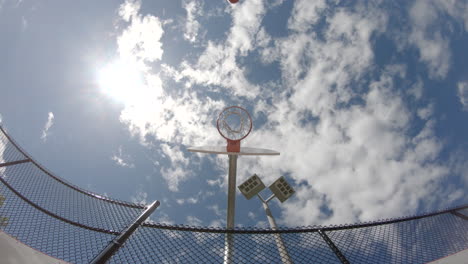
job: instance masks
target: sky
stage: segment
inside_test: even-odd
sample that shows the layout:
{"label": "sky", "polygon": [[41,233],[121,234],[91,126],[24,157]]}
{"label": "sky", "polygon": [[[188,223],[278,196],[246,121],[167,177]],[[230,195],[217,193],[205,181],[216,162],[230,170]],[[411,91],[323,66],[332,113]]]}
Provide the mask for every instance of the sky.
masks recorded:
{"label": "sky", "polygon": [[[276,199],[269,203],[280,226],[324,225],[374,220],[416,214],[468,203],[468,1],[445,0],[377,1],[240,0],[236,5],[224,0],[140,1],[88,1],[0,0],[0,122],[12,137],[37,161],[56,175],[82,188],[117,199],[142,203],[160,200],[161,205],[150,218],[156,222],[202,226],[226,226],[228,157],[187,152],[189,146],[226,145],[216,129],[216,119],[223,108],[233,105],[245,107],[253,118],[253,130],[241,145],[278,150],[282,155],[273,157],[242,157],[238,158],[237,185],[256,172],[267,186],[284,175],[297,192],[283,204]],[[247,201],[237,190],[236,225],[267,227],[267,222],[260,201],[256,198]],[[270,196],[266,189],[261,196]]]}

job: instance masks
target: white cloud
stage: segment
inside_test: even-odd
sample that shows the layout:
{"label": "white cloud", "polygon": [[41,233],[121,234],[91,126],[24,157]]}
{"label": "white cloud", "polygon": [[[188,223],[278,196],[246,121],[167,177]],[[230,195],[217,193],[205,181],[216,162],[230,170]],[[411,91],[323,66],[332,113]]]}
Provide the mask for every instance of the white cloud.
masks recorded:
{"label": "white cloud", "polygon": [[429,1],[423,0],[419,0],[414,2],[410,10],[411,26],[411,31],[408,38],[409,42],[417,47],[420,53],[420,60],[426,63],[431,77],[435,79],[441,79],[446,77],[450,68],[452,56],[450,46],[450,42],[448,38],[444,37],[444,33],[441,28],[436,26],[446,23],[446,14],[450,15],[452,18],[457,20],[465,25],[465,31],[468,30],[468,3],[463,1],[445,1],[433,0]]}
{"label": "white cloud", "polygon": [[181,65],[181,70],[177,71],[176,78],[186,78],[190,84],[195,83],[210,87],[216,86],[224,91],[237,96],[244,96],[248,98],[254,98],[259,93],[259,87],[250,83],[245,76],[245,69],[236,63],[236,56],[247,56],[248,52],[254,48],[256,35],[260,29],[261,21],[265,12],[263,1],[259,0],[247,1],[239,5],[232,11],[233,23],[227,38],[225,42],[216,43],[208,41],[206,49],[194,65],[185,60]]}
{"label": "white cloud", "polygon": [[447,13],[451,16],[459,21],[464,24],[465,30],[466,31],[468,31],[468,2],[464,1],[450,0],[446,1],[438,0],[432,0],[435,6],[436,6],[441,10]]}
{"label": "white cloud", "polygon": [[[290,225],[327,224],[370,220],[413,213],[416,209],[432,208],[441,204],[449,196],[453,200],[460,196],[460,187],[447,188],[438,184],[451,173],[449,167],[436,162],[443,146],[434,133],[431,104],[414,109],[404,101],[404,96],[410,95],[419,102],[423,96],[423,82],[419,81],[406,91],[398,91],[393,80],[406,77],[406,68],[401,65],[390,65],[368,77],[374,69],[374,56],[372,48],[372,37],[386,30],[388,17],[385,11],[376,6],[357,7],[352,10],[342,9],[330,10],[320,1],[307,13],[301,7],[305,2],[294,2],[293,16],[287,23],[292,29],[285,38],[272,38],[260,24],[266,11],[263,2],[253,0],[244,2],[232,10],[233,24],[224,41],[208,41],[206,49],[194,59],[183,61],[179,68],[163,64],[163,72],[147,74],[153,81],[143,95],[141,103],[125,107],[120,118],[143,143],[150,145],[146,138],[151,134],[157,141],[161,152],[171,163],[162,166],[160,171],[171,191],[177,191],[180,184],[191,177],[193,164],[181,149],[190,145],[215,145],[222,142],[213,124],[214,113],[224,106],[222,99],[212,99],[204,93],[209,91],[241,101],[255,102],[254,116],[260,113],[266,116],[266,124],[258,128],[244,141],[242,145],[270,148],[281,151],[280,157],[243,157],[238,160],[239,183],[254,172],[261,172],[263,181],[268,184],[285,173],[299,184],[296,195],[282,206],[283,212],[280,222]],[[427,63],[432,77],[437,78],[445,76],[450,59],[441,57],[445,39],[435,33],[428,36],[424,34],[432,20],[432,10],[418,11],[424,3],[417,2],[413,7],[410,43],[421,49],[421,60]],[[264,64],[276,61],[280,64],[281,75],[275,84],[260,86],[249,82],[238,60],[260,49]],[[316,22],[323,9],[327,11],[325,21],[327,25],[319,37],[306,26]],[[170,93],[159,75],[187,84],[184,90]],[[226,187],[226,175],[220,174],[218,178],[207,180],[208,185]],[[219,171],[226,170],[226,159],[221,157],[207,158],[215,162]],[[413,120],[419,117],[424,127],[414,135]],[[147,61],[144,54],[132,53],[133,58],[148,62],[156,57],[150,54]],[[226,215],[216,206],[210,206],[215,215]],[[322,207],[328,207],[330,213],[323,212]],[[140,16],[129,11],[131,17]],[[187,203],[187,198],[176,202]]]}
{"label": "white cloud", "polygon": [[166,165],[160,166],[160,172],[162,176],[168,183],[170,190],[177,191],[179,183],[188,179],[191,175],[186,167],[188,165],[187,158],[182,156],[181,146],[185,147],[191,145],[203,145],[209,142],[217,141],[213,128],[206,129],[212,121],[212,114],[215,110],[223,107],[223,103],[200,95],[195,91],[186,90],[175,93],[170,87],[166,87],[161,78],[160,74],[167,74],[167,70],[162,73],[153,73],[150,64],[160,60],[163,53],[161,38],[163,31],[159,18],[149,15],[143,16],[139,14],[140,2],[128,1],[121,5],[119,13],[123,20],[130,23],[118,38],[118,47],[121,58],[127,61],[134,61],[145,75],[144,87],[133,94],[134,98],[133,103],[126,104],[120,116],[121,122],[127,125],[132,134],[139,137],[144,145],[152,147],[152,140],[148,141],[148,135],[160,142],[170,142],[172,145],[162,145],[162,152],[170,161],[169,167]]}
{"label": "white cloud", "polygon": [[161,223],[171,225],[177,224],[169,217],[169,215],[163,212],[160,212],[158,209],[154,214],[155,220],[157,223]]}
{"label": "white cloud", "polygon": [[122,19],[128,22],[130,21],[132,17],[138,17],[138,11],[140,10],[141,6],[141,1],[135,0],[126,0],[119,8],[119,16],[123,18]]}
{"label": "white cloud", "polygon": [[123,146],[119,146],[118,153],[112,156],[111,159],[116,162],[116,164],[122,167],[132,168],[136,167],[134,165],[131,161],[128,161],[132,158],[128,155],[123,154],[122,147]]}
{"label": "white cloud", "polygon": [[162,44],[160,40],[164,32],[161,22],[157,17],[150,15],[143,16],[138,14],[141,4],[139,1],[131,1],[127,0],[119,9],[119,14],[123,19],[131,24],[122,33],[117,40],[118,44],[118,48],[121,58],[125,61],[135,61],[133,60],[148,62],[152,62],[160,60],[163,53]]}
{"label": "white cloud", "polygon": [[196,204],[198,201],[198,199],[194,197],[191,197],[186,200],[188,202],[186,203],[192,204]]}
{"label": "white cloud", "polygon": [[[272,182],[280,172],[288,172],[295,181],[303,183],[293,198],[283,205],[283,215],[289,216],[280,220],[290,225],[354,222],[412,213],[421,206],[431,208],[446,197],[448,191],[438,183],[451,172],[447,167],[435,162],[442,148],[442,144],[434,134],[434,122],[431,118],[429,105],[418,113],[427,120],[424,128],[414,137],[407,133],[417,113],[406,105],[402,94],[394,87],[393,78],[405,76],[405,67],[390,66],[363,90],[350,84],[372,69],[373,57],[370,35],[386,29],[387,16],[378,9],[365,11],[357,9],[358,13],[341,10],[327,16],[329,26],[324,33],[324,39],[317,38],[312,34],[296,32],[283,39],[276,40],[274,48],[280,51],[279,60],[282,66],[283,80],[289,84],[288,93],[274,93],[273,104],[261,103],[257,107],[269,118],[267,124],[246,140],[252,145],[276,149],[282,152],[279,157],[243,159],[238,172],[241,178],[253,171],[261,171],[264,182]],[[321,211],[320,206],[327,206],[332,212],[330,216]],[[354,97],[363,101],[359,104],[349,104]],[[420,93],[415,89],[415,97],[420,97]]]}
{"label": "white cloud", "polygon": [[[431,164],[440,152],[441,144],[432,133],[434,123],[430,120],[430,108],[421,108],[418,114],[428,120],[425,128],[414,139],[405,133],[415,116],[402,100],[402,95],[394,90],[392,77],[405,76],[405,68],[398,65],[389,66],[382,76],[369,85],[369,92],[358,92],[350,86],[351,82],[360,78],[372,67],[373,55],[370,38],[373,33],[385,31],[387,18],[385,14],[376,9],[371,12],[358,9],[359,13],[342,10],[326,17],[329,26],[324,33],[325,39],[319,39],[313,34],[301,32],[308,30],[301,27],[313,20],[306,11],[289,22],[296,32],[283,39],[276,39],[271,50],[275,50],[282,69],[283,82],[287,84],[285,91],[273,93],[273,105],[260,102],[256,107],[268,116],[268,124],[245,141],[249,144],[281,150],[282,154],[279,158],[246,158],[239,161],[242,165],[239,169],[240,180],[254,170],[263,171],[265,183],[279,176],[277,172],[289,172],[296,181],[307,183],[304,187],[299,188],[296,197],[284,205],[289,224],[296,225],[363,220],[373,219],[410,212],[418,207],[419,201],[435,193],[442,195],[436,183],[449,172],[446,167]],[[226,54],[235,54],[239,56],[252,49],[252,41],[256,35],[259,46],[266,47],[271,41],[265,31],[257,27],[258,34],[242,28],[242,23],[237,24],[235,19],[226,46],[210,43],[204,53],[199,57],[196,68],[184,63],[179,74],[199,84],[210,85],[220,83],[226,65],[236,65],[234,59],[227,59]],[[364,105],[339,106],[359,97]],[[327,205],[333,212],[330,218],[320,210],[320,205]],[[412,91],[417,99],[422,96],[417,86]],[[218,167],[223,168],[225,160],[216,159]],[[222,179],[209,180],[208,184],[215,184]],[[310,122],[310,117],[315,117],[318,121]],[[239,89],[236,94],[243,94],[243,90]],[[258,12],[259,20],[263,11]],[[270,92],[267,87],[264,93]]]}
{"label": "white cloud", "polygon": [[248,212],[248,217],[253,220],[256,219],[256,215],[252,212]]}
{"label": "white cloud", "polygon": [[459,82],[457,85],[457,95],[459,99],[461,104],[462,104],[463,108],[464,111],[468,111],[468,82]]}
{"label": "white cloud", "polygon": [[220,209],[218,205],[215,204],[215,205],[208,206],[207,208],[212,211],[213,211],[214,214],[219,217],[227,215],[226,214],[226,210],[222,209]]}
{"label": "white cloud", "polygon": [[164,157],[169,157],[170,163],[167,167],[162,165],[160,172],[163,178],[167,181],[169,189],[172,191],[178,191],[178,186],[180,182],[186,180],[191,174],[187,168],[189,162],[188,159],[184,156],[182,151],[179,146],[172,147],[167,144],[161,144],[160,147]]}
{"label": "white cloud", "polygon": [[134,203],[143,204],[145,205],[149,203],[147,202],[148,194],[148,193],[144,191],[143,192],[142,186],[139,186],[139,187],[135,195],[131,197],[131,201]]}
{"label": "white cloud", "polygon": [[[428,122],[423,130],[414,138],[408,137],[405,132],[412,118],[410,113],[398,95],[391,91],[391,84],[385,78],[371,85],[371,90],[364,99],[367,105],[352,107],[348,109],[334,109],[327,113],[319,114],[320,120],[312,131],[298,125],[297,112],[291,109],[292,113],[283,118],[294,119],[296,124],[290,124],[283,128],[277,128],[279,135],[295,135],[269,139],[262,142],[281,142],[282,154],[276,170],[289,171],[296,181],[307,182],[309,186],[298,188],[296,198],[285,204],[285,215],[288,215],[288,224],[296,225],[365,220],[387,217],[409,213],[416,208],[421,200],[431,196],[443,197],[438,191],[438,182],[448,174],[448,169],[434,162],[441,149],[441,144],[433,134],[433,122]],[[319,207],[322,203],[334,211],[330,219],[325,217]],[[285,124],[284,119],[280,119],[280,123]]]}
{"label": "white cloud", "polygon": [[234,10],[232,15],[233,17],[233,25],[231,28],[230,34],[228,37],[226,42],[235,50],[239,52],[240,54],[245,56],[247,52],[254,48],[253,43],[254,38],[259,29],[261,25],[261,21],[265,13],[264,1],[259,0],[254,0],[250,1],[247,1]]}
{"label": "white cloud", "polygon": [[407,91],[408,94],[412,96],[416,99],[419,100],[422,98],[423,92],[423,83],[421,79],[418,79],[416,83],[411,86]]}
{"label": "white cloud", "polygon": [[290,18],[288,22],[289,28],[298,31],[305,32],[313,27],[315,23],[319,20],[320,16],[320,12],[324,10],[326,6],[325,0],[315,1],[301,0],[295,2],[293,10]]}
{"label": "white cloud", "polygon": [[188,204],[196,204],[209,197],[213,196],[214,194],[213,192],[205,191],[200,191],[194,196],[190,197],[183,199],[185,198],[176,199],[176,201],[179,205]]}
{"label": "white cloud", "polygon": [[28,25],[28,21],[23,15],[21,18],[22,26],[22,30],[25,31],[27,29]]}
{"label": "white cloud", "polygon": [[220,186],[221,184],[221,179],[216,179],[214,180],[207,180],[207,184],[211,186]]}
{"label": "white cloud", "polygon": [[211,126],[212,118],[212,113],[221,108],[220,103],[207,98],[203,100],[199,100],[197,94],[185,92],[178,98],[173,98],[169,96],[160,99],[148,96],[143,94],[149,101],[125,108],[122,112],[120,117],[121,121],[129,126],[130,130],[134,135],[138,135],[144,144],[146,141],[146,135],[151,135],[156,139],[162,142],[171,142],[171,146],[164,144],[160,146],[163,153],[170,161],[169,168],[163,166],[160,170],[162,177],[167,180],[171,190],[176,191],[179,183],[189,178],[191,174],[187,168],[188,164],[188,158],[183,155],[182,147],[187,147],[193,145],[206,145],[220,140],[215,128]]}
{"label": "white cloud", "polygon": [[212,227],[223,228],[225,227],[225,221],[219,220],[214,220],[210,222],[208,226]]}
{"label": "white cloud", "polygon": [[418,109],[417,112],[418,117],[424,120],[428,120],[432,115],[434,112],[434,105],[432,104],[430,104],[426,106]]}
{"label": "white cloud", "polygon": [[186,221],[188,225],[195,226],[200,226],[202,225],[202,221],[198,218],[194,216],[187,216]]}
{"label": "white cloud", "polygon": [[196,0],[191,0],[193,1],[186,1],[182,4],[187,13],[184,36],[185,39],[191,42],[195,42],[197,40],[199,29],[200,31],[200,24],[197,20],[197,16],[198,17],[203,15],[203,7],[202,2],[200,2]]}
{"label": "white cloud", "polygon": [[54,123],[54,114],[51,112],[49,112],[48,115],[48,119],[46,123],[42,132],[41,138],[44,142],[46,141],[49,134],[49,129],[51,128]]}
{"label": "white cloud", "polygon": [[162,176],[166,181],[168,185],[169,190],[173,191],[174,192],[178,191],[179,189],[178,190],[179,183],[185,180],[189,177],[189,171],[186,169],[178,167],[173,168],[171,167],[165,168],[167,167],[160,168],[160,172]]}
{"label": "white cloud", "polygon": [[443,37],[442,32],[432,29],[433,24],[437,22],[438,11],[436,6],[430,1],[416,1],[410,11],[410,15],[412,22],[412,30],[409,36],[409,42],[419,48],[420,55],[420,59],[427,64],[430,76],[433,78],[444,78],[447,74],[450,67],[451,55],[449,47],[449,40]]}
{"label": "white cloud", "polygon": [[466,151],[467,147],[463,148],[463,151],[459,151],[453,154],[452,154],[450,162],[451,167],[454,168],[453,170],[456,175],[460,175],[463,183],[467,186],[468,186],[468,160],[465,158],[468,154]]}

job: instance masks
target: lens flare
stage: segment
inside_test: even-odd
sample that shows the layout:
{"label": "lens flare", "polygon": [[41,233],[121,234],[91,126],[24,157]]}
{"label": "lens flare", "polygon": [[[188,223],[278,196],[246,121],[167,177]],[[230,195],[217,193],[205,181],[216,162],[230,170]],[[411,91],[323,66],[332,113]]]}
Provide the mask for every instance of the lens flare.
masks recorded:
{"label": "lens flare", "polygon": [[118,60],[105,66],[98,71],[98,83],[101,90],[106,94],[118,101],[127,104],[135,103],[136,98],[137,98],[144,86],[143,75],[136,64]]}

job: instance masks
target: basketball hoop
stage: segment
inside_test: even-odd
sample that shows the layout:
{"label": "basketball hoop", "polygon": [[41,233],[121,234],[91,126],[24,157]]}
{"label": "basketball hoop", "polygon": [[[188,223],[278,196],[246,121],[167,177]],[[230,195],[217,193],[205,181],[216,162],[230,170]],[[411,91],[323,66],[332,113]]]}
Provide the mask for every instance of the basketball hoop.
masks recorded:
{"label": "basketball hoop", "polygon": [[227,152],[240,152],[240,141],[248,136],[251,131],[252,127],[252,120],[248,112],[244,108],[237,106],[232,106],[224,109],[220,114],[217,121],[217,128],[222,137],[224,137],[227,141]]}

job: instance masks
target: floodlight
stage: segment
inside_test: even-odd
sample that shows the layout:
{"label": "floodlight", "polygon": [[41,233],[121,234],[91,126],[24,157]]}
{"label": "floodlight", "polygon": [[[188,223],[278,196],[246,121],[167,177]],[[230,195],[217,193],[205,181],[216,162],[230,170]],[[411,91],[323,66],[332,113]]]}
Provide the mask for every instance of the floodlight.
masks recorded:
{"label": "floodlight", "polygon": [[[273,194],[266,200],[258,193],[265,188],[265,186],[259,177],[255,174],[251,177],[238,187],[241,192],[247,199],[251,199],[253,196],[257,195],[261,201],[271,228],[274,230],[277,230],[277,226],[268,204],[269,201],[276,197],[282,202],[286,201],[295,191],[286,181],[285,177],[281,177],[277,180],[269,187]],[[282,260],[283,264],[293,264],[282,239],[280,233],[275,234],[275,238],[278,250]]]}
{"label": "floodlight", "polygon": [[282,176],[269,186],[269,188],[278,199],[282,202],[286,201],[295,191],[289,184],[286,180],[284,176]]}
{"label": "floodlight", "polygon": [[255,174],[252,176],[243,183],[240,185],[238,187],[241,192],[245,197],[248,200],[252,198],[252,197],[256,195],[266,187],[259,177]]}

